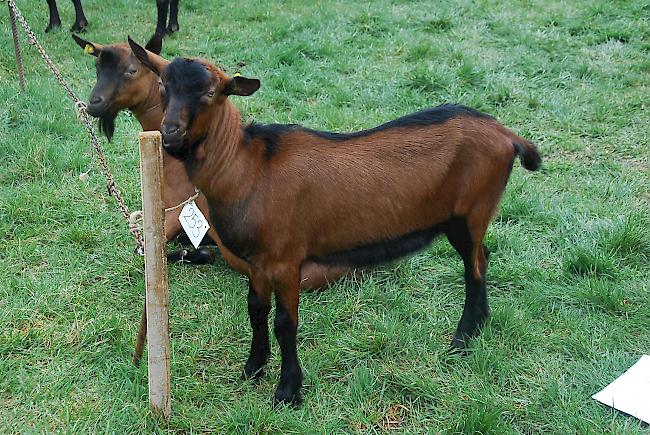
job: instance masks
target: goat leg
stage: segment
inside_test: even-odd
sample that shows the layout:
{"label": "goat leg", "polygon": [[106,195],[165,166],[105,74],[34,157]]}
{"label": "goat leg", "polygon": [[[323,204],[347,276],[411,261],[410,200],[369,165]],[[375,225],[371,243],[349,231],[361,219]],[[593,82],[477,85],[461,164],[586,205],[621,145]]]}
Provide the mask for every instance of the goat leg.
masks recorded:
{"label": "goat leg", "polygon": [[88,25],[88,22],[85,16],[81,2],[81,0],[72,0],[74,5],[75,11],[75,22],[70,30],[73,32],[85,32]]}
{"label": "goat leg", "polygon": [[61,23],[57,7],[55,0],[47,0],[48,5],[49,9],[49,23],[45,30],[46,33],[55,28],[60,27]]}
{"label": "goat leg", "polygon": [[171,34],[177,32],[179,29],[178,20],[177,15],[178,17],[178,4],[179,0],[170,0],[169,19],[168,25],[166,29],[166,34]]}
{"label": "goat leg", "polygon": [[144,345],[146,339],[147,329],[146,299],[142,312],[138,333],[136,339],[134,354],[132,360],[133,364],[138,367],[142,356]]}
{"label": "goat leg", "polygon": [[295,406],[300,405],[302,401],[301,390],[303,377],[297,354],[297,346],[298,308],[300,288],[298,280],[299,276],[298,267],[292,272],[280,277],[276,275],[277,288],[275,292],[276,300],[276,310],[274,322],[274,333],[280,347],[282,359],[280,379],[274,397],[274,403],[283,403]]}
{"label": "goat leg", "polygon": [[167,15],[169,7],[169,0],[156,0],[157,12],[157,19],[156,34],[164,36],[165,32],[165,28],[167,19]]}
{"label": "goat leg", "polygon": [[262,284],[257,276],[253,275],[249,281],[248,308],[249,318],[252,331],[252,336],[251,347],[249,357],[245,365],[242,378],[247,379],[258,379],[264,374],[263,369],[268,361],[270,354],[270,349],[268,325],[268,318],[271,307],[270,294],[268,286]]}

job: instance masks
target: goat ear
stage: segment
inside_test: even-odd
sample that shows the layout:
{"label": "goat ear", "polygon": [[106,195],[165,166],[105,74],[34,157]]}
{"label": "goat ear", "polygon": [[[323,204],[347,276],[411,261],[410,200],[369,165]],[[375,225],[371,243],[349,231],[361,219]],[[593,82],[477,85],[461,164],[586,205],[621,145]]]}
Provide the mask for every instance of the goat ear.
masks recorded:
{"label": "goat ear", "polygon": [[139,45],[135,42],[128,36],[128,41],[134,55],[148,68],[156,74],[160,76],[162,72],[170,62],[156,54],[147,50]]}
{"label": "goat ear", "polygon": [[229,79],[222,93],[227,96],[230,95],[249,96],[256,92],[260,88],[261,82],[257,79],[252,79],[241,76],[235,76]]}
{"label": "goat ear", "polygon": [[83,49],[85,53],[90,54],[96,57],[98,56],[103,47],[99,44],[94,43],[85,40],[74,34],[72,34],[72,37],[79,46]]}
{"label": "goat ear", "polygon": [[162,35],[158,33],[154,33],[154,34],[150,39],[145,46],[145,49],[153,53],[158,55],[161,53],[163,41],[163,37]]}

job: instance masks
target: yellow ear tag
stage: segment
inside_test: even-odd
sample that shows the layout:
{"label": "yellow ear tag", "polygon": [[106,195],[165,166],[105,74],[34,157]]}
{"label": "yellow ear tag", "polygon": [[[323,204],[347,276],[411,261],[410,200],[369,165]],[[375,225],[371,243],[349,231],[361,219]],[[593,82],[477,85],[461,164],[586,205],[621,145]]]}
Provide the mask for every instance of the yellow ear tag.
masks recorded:
{"label": "yellow ear tag", "polygon": [[85,49],[84,47],[84,52],[87,54],[93,54],[95,50],[93,46],[89,44],[86,44]]}
{"label": "yellow ear tag", "polygon": [[242,75],[238,72],[234,74],[233,77],[238,77]]}

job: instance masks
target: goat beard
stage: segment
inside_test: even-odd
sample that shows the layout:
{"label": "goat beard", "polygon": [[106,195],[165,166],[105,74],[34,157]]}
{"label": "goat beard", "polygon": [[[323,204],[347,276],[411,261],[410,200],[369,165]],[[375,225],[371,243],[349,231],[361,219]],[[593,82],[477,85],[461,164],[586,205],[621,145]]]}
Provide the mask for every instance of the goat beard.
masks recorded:
{"label": "goat beard", "polygon": [[199,145],[205,140],[206,136],[203,136],[194,142],[190,142],[187,135],[180,146],[171,148],[164,148],[167,153],[171,156],[179,160],[184,161],[189,160],[193,160],[194,156]]}
{"label": "goat beard", "polygon": [[98,123],[100,132],[104,134],[107,138],[109,142],[111,141],[115,130],[115,120],[117,116],[117,113],[107,113],[99,117]]}

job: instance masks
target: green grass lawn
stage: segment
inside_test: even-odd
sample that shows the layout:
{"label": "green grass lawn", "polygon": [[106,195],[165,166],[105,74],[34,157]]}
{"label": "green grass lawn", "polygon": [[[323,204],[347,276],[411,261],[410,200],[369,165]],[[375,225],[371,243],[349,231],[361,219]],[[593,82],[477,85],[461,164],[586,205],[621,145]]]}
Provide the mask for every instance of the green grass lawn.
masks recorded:
{"label": "green grass lawn", "polygon": [[[234,72],[261,79],[263,88],[251,98],[235,100],[247,120],[300,123],[312,128],[345,131],[371,127],[412,111],[446,102],[459,102],[487,112],[539,146],[545,160],[542,172],[528,173],[516,163],[498,215],[488,231],[486,242],[491,251],[488,285],[493,316],[467,357],[449,355],[446,351],[463,306],[462,261],[444,239],[418,255],[301,297],[298,349],[305,375],[303,407],[274,409],[270,403],[280,370],[277,344],[266,376],[259,385],[238,380],[249,349],[250,331],[246,309],[247,282],[218,259],[214,266],[169,265],[172,398],[172,418],[167,424],[153,416],[148,407],[146,367],[133,368],[130,359],[144,292],[143,259],[132,255],[133,242],[96,165],[91,163],[87,138],[65,94],[22,35],[28,90],[19,92],[6,5],[0,5],[0,402],[0,432],[276,432],[289,433],[380,432],[391,429],[414,433],[641,433],[646,429],[635,419],[609,409],[589,398],[650,350],[649,122],[650,6],[647,1],[400,1],[242,2],[183,0],[180,5],[180,32],[165,41],[164,56],[203,56]],[[46,35],[47,9],[44,1],[19,0],[18,5],[79,95],[86,99],[94,82],[94,60],[77,47],[68,33],[74,15],[71,2],[59,1],[64,29]],[[125,41],[128,33],[143,44],[156,26],[154,1],[84,0],[90,26],[85,38],[101,43]],[[120,188],[132,209],[139,208],[138,123],[127,113],[118,118],[115,140],[105,147]],[[92,167],[90,182],[81,182],[77,175]]]}

